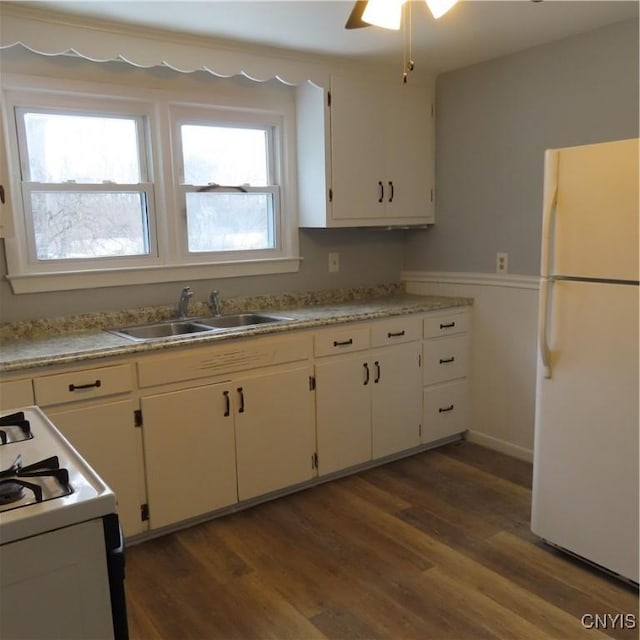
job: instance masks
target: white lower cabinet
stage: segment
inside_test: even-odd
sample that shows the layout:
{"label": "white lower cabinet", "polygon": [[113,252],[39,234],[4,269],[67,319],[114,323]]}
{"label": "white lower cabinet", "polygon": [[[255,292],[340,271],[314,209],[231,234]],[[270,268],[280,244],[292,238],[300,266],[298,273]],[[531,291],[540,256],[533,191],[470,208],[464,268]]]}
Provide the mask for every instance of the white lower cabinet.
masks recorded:
{"label": "white lower cabinet", "polygon": [[311,382],[313,371],[311,365],[306,364],[278,372],[264,372],[234,379],[236,452],[238,487],[238,496],[241,501],[252,498],[309,480],[315,475],[314,456],[315,446],[314,399]]}
{"label": "white lower cabinet", "polygon": [[[421,401],[420,353],[419,342],[408,342],[372,350],[366,350],[320,360],[316,365],[316,419],[319,475],[324,475],[420,445]],[[334,341],[339,344],[344,342],[344,335]]]}
{"label": "white lower cabinet", "polygon": [[421,403],[420,348],[416,341],[376,350],[372,355],[373,371],[373,384],[371,388],[372,414],[372,458],[376,459],[420,445]]}
{"label": "white lower cabinet", "polygon": [[129,398],[124,400],[71,408],[43,408],[50,419],[107,484],[116,494],[119,518],[126,537],[142,533],[144,526],[141,517],[141,506],[144,502],[144,471],[142,463],[140,434],[135,425],[134,416],[135,405],[133,399]]}
{"label": "white lower cabinet", "polygon": [[422,443],[429,443],[462,433],[469,428],[469,405],[468,378],[470,338],[469,333],[470,322],[468,309],[462,308],[454,311],[440,312],[428,315],[424,321],[423,376],[424,389],[423,396],[423,418]]}
{"label": "white lower cabinet", "polygon": [[201,515],[237,502],[234,421],[231,405],[232,386],[226,384],[215,384],[143,397],[141,401],[150,527],[157,528]]}
{"label": "white lower cabinet", "polygon": [[340,356],[316,364],[316,420],[318,455],[318,474],[324,475],[368,461],[372,458],[371,409],[371,398],[367,380],[371,377],[365,353]]}
{"label": "white lower cabinet", "polygon": [[315,450],[313,397],[310,380],[312,368],[307,364],[276,371],[269,370],[237,377],[227,382],[146,396],[141,399],[150,526],[155,529],[212,512],[241,500],[246,500],[311,479],[314,474],[313,455]]}
{"label": "white lower cabinet", "polygon": [[118,360],[92,369],[65,368],[23,379],[1,381],[2,410],[24,404],[38,403],[116,494],[121,522],[127,537],[182,522],[324,476],[410,450],[462,432],[468,428],[468,363],[470,316],[465,307],[347,324],[282,336],[241,339],[190,349],[171,349],[131,361]]}

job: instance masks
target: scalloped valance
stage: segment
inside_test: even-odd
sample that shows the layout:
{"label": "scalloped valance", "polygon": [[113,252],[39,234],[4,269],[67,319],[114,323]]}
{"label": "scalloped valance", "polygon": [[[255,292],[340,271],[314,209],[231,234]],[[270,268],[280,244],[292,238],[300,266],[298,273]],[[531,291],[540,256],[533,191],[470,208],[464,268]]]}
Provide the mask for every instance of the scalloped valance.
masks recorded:
{"label": "scalloped valance", "polygon": [[180,72],[206,71],[218,77],[244,76],[260,82],[276,79],[288,85],[297,85],[307,81],[321,87],[328,87],[329,73],[322,65],[300,61],[285,55],[254,53],[221,45],[208,39],[93,21],[82,21],[58,14],[24,10],[0,5],[0,49],[21,45],[33,52],[49,56],[73,54],[94,62],[123,61],[140,68],[167,67]]}

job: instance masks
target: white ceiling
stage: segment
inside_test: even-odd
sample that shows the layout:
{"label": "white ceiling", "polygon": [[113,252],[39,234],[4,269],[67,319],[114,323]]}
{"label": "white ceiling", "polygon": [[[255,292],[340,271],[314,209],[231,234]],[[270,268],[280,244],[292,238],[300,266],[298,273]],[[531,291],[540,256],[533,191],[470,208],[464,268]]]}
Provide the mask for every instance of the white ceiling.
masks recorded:
{"label": "white ceiling", "polygon": [[[354,3],[341,0],[98,0],[67,1],[48,0],[43,2],[29,2],[33,6],[75,14],[223,39],[319,54],[337,55],[375,62],[401,63],[406,34],[371,27],[357,30],[345,30],[344,25]],[[450,70],[511,53],[623,20],[638,17],[638,0],[617,1],[611,0],[545,0],[541,2],[526,0],[463,0],[438,21],[433,19],[424,2],[416,0],[412,6],[412,52],[417,64],[435,72]]]}

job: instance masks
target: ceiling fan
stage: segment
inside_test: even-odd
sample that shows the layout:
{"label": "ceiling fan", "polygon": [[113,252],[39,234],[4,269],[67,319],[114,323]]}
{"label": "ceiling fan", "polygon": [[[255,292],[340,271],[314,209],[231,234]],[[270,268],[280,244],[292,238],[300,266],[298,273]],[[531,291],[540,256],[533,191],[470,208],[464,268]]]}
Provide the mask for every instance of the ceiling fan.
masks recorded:
{"label": "ceiling fan", "polygon": [[[352,10],[345,25],[345,29],[356,29],[374,25],[385,28],[398,30],[401,24],[402,6],[406,0],[356,0]],[[443,16],[458,0],[425,0],[431,12],[436,19]]]}

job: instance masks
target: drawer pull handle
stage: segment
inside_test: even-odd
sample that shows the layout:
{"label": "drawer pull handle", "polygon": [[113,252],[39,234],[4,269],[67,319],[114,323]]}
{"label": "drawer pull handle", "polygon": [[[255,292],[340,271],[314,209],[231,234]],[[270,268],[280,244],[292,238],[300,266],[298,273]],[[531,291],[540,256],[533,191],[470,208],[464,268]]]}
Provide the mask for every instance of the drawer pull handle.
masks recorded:
{"label": "drawer pull handle", "polygon": [[345,346],[351,345],[353,344],[353,340],[351,337],[350,339],[343,341],[334,341],[333,344],[334,347]]}
{"label": "drawer pull handle", "polygon": [[390,190],[390,195],[388,201],[389,203],[393,202],[394,196],[394,186],[392,181],[389,181],[388,183]]}
{"label": "drawer pull handle", "polygon": [[441,364],[451,363],[455,361],[455,357],[451,357],[447,359],[440,359],[439,362]]}
{"label": "drawer pull handle", "polygon": [[405,330],[401,330],[403,331],[395,332],[388,332],[387,336],[389,337],[387,338],[397,337],[401,337],[405,335]]}
{"label": "drawer pull handle", "polygon": [[444,329],[451,328],[455,327],[456,325],[455,321],[450,323],[444,324],[440,324],[440,329]]}
{"label": "drawer pull handle", "polygon": [[378,199],[378,203],[382,203],[384,199],[384,186],[382,182],[380,181],[378,181],[378,185],[380,190],[380,194]]}
{"label": "drawer pull handle", "polygon": [[376,378],[374,379],[374,383],[378,384],[381,378],[381,369],[380,365],[378,361],[375,361],[374,364],[376,368]]}
{"label": "drawer pull handle", "polygon": [[226,417],[230,416],[230,402],[229,391],[225,390],[223,393],[224,398],[225,402],[225,410],[223,416]]}
{"label": "drawer pull handle", "polygon": [[363,363],[363,366],[365,370],[365,374],[366,374],[364,382],[364,386],[368,385],[368,384],[370,380],[370,373],[368,365],[368,363]]}
{"label": "drawer pull handle", "polygon": [[239,395],[239,404],[238,413],[244,413],[245,409],[244,395],[242,387],[238,387],[237,391]]}
{"label": "drawer pull handle", "polygon": [[439,408],[439,413],[448,412],[452,411],[454,409],[454,405],[452,403],[451,405],[445,408]]}
{"label": "drawer pull handle", "polygon": [[68,390],[71,392],[78,390],[93,388],[97,388],[101,387],[101,380],[97,379],[94,383],[79,385],[69,384]]}

